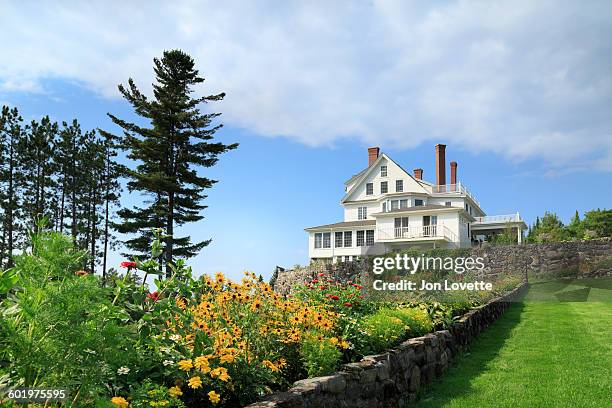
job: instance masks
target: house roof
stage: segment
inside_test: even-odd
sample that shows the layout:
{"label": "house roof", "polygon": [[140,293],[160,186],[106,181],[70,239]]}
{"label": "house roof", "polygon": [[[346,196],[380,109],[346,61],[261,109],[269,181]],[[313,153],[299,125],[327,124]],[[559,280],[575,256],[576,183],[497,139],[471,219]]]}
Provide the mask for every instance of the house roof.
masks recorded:
{"label": "house roof", "polygon": [[356,227],[367,226],[376,224],[376,220],[361,220],[357,221],[339,222],[337,223],[329,224],[306,228],[305,230],[307,231],[319,229],[341,228],[348,227]]}
{"label": "house roof", "polygon": [[374,169],[383,158],[394,164],[399,168],[410,178],[416,181],[421,187],[426,192],[425,188],[419,182],[419,180],[417,180],[401,166],[384,153],[381,153],[375,161],[369,166],[363,170],[359,173],[351,177],[345,184],[346,185],[350,184],[355,180],[357,180],[353,185],[351,189],[347,191],[343,198],[341,199],[341,203],[344,203],[348,201],[348,198],[355,189],[360,184],[370,171]]}

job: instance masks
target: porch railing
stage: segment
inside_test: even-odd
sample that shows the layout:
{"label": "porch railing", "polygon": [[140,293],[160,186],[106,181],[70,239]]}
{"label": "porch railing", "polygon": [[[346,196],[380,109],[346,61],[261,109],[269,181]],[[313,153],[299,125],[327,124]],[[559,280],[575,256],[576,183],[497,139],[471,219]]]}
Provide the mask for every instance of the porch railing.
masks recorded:
{"label": "porch railing", "polygon": [[430,188],[432,195],[441,194],[447,194],[451,193],[464,194],[468,196],[480,207],[480,204],[473,194],[461,183],[454,184],[436,185],[432,185]]}
{"label": "porch railing", "polygon": [[519,213],[514,214],[498,215],[479,217],[475,217],[476,223],[495,223],[514,222],[518,222],[522,221]]}
{"label": "porch railing", "polygon": [[424,226],[397,227],[393,228],[378,228],[378,238],[384,240],[404,240],[428,238],[443,238],[452,241],[456,241],[456,234],[447,227],[443,225],[428,225]]}

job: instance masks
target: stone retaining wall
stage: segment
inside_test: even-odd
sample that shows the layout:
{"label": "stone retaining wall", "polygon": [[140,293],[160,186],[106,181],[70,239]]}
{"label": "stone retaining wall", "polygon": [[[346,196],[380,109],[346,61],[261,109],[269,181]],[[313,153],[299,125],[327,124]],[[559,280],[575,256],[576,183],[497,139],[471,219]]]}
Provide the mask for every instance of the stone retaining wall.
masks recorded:
{"label": "stone retaining wall", "polygon": [[297,381],[289,391],[272,394],[260,402],[249,405],[248,408],[298,408],[385,407],[401,406],[416,399],[419,389],[441,375],[447,368],[450,362],[483,330],[501,316],[511,302],[523,294],[527,287],[525,283],[513,291],[465,314],[448,330],[439,331],[420,337],[407,340],[396,347],[382,354],[364,357],[361,361],[344,365],[341,370],[329,376],[313,378]]}
{"label": "stone retaining wall", "polygon": [[524,274],[529,273],[535,276],[571,275],[578,277],[587,277],[608,276],[612,275],[612,262],[602,265],[602,261],[608,260],[612,261],[612,239],[608,238],[594,240],[562,242],[555,243],[502,246],[487,246],[472,249],[472,256],[484,258],[485,267],[483,272],[489,276],[515,272]]}
{"label": "stone retaining wall", "polygon": [[[612,239],[608,238],[603,239],[540,244],[485,246],[471,249],[471,257],[483,257],[485,266],[483,274],[490,277],[506,274],[532,275],[536,277],[563,276],[588,277],[612,276]],[[367,260],[334,265],[315,264],[279,273],[274,288],[278,293],[289,294],[293,286],[312,280],[319,272],[326,272],[340,280],[348,280],[367,273],[369,268]],[[610,262],[601,264],[606,260]]]}

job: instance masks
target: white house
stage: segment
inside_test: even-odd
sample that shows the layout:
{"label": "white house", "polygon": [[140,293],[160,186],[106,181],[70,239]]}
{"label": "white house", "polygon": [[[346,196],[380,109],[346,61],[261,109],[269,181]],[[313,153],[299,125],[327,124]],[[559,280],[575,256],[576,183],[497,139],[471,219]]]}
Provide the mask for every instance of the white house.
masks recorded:
{"label": "white house", "polygon": [[411,175],[377,147],[368,148],[368,167],[345,182],[345,194],[341,201],[344,211],[344,221],[305,229],[309,237],[309,256],[311,260],[323,260],[328,262],[349,261],[364,255],[378,255],[402,248],[415,247],[442,247],[446,248],[467,247],[511,227],[517,233],[518,243],[522,242],[523,231],[527,226],[518,213],[510,215],[487,216],[478,201],[457,178],[457,162],[450,162],[450,184],[446,183],[445,145],[437,144],[436,149],[436,184],[423,180],[423,170],[417,167]]}

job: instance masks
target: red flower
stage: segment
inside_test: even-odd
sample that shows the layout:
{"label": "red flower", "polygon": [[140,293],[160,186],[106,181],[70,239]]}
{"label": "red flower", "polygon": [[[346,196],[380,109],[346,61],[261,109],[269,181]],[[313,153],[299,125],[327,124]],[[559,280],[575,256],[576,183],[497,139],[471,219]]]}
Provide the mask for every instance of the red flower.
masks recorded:
{"label": "red flower", "polygon": [[329,299],[335,300],[339,300],[339,297],[335,295],[333,295],[329,297],[331,298]]}
{"label": "red flower", "polygon": [[323,273],[319,273],[318,276],[321,277],[325,276],[325,274]]}
{"label": "red flower", "polygon": [[157,291],[150,293],[145,297],[148,299],[150,299],[154,301],[154,302],[159,300],[159,295]]}
{"label": "red flower", "polygon": [[319,282],[318,279],[315,279],[311,281],[313,282],[311,283],[315,284]]}
{"label": "red flower", "polygon": [[120,266],[126,268],[135,268],[137,266],[136,263],[137,262],[128,261],[124,261],[122,262],[121,262]]}
{"label": "red flower", "polygon": [[345,302],[344,304],[345,305],[343,306],[350,307],[353,305],[349,302]]}

